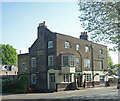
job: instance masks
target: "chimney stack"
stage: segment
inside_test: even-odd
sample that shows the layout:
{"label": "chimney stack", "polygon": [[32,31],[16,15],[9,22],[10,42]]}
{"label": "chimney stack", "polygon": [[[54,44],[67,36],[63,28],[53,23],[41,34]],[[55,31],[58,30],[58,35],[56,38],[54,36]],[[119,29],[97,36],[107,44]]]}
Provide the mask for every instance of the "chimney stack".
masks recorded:
{"label": "chimney stack", "polygon": [[85,32],[81,32],[80,39],[87,40],[88,40],[88,37],[87,32],[83,31]]}

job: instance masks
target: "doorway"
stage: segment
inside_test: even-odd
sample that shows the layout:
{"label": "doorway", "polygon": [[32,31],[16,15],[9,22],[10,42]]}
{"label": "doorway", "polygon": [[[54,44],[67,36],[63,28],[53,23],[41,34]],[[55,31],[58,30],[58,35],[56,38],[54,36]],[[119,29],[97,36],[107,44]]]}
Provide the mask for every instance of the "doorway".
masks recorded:
{"label": "doorway", "polygon": [[49,74],[50,82],[50,89],[55,90],[56,89],[55,80],[55,73],[51,73]]}

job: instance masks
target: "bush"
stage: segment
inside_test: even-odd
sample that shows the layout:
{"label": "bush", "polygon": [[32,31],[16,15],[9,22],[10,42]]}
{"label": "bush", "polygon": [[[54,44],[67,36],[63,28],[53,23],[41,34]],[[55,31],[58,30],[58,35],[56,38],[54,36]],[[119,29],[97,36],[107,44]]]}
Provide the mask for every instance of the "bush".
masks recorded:
{"label": "bush", "polygon": [[3,81],[2,88],[2,92],[5,93],[26,93],[28,89],[27,90],[28,86],[28,76],[26,75],[24,75],[20,77],[20,80],[9,81],[5,80],[7,81]]}

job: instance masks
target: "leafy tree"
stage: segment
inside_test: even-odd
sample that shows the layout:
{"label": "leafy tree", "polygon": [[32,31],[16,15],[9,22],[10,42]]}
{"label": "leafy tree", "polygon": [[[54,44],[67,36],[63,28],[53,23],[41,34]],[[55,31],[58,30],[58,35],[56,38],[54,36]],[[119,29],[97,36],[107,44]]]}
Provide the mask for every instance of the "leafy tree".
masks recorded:
{"label": "leafy tree", "polygon": [[8,65],[16,65],[17,67],[17,54],[16,49],[15,49],[11,46],[8,44],[6,45],[1,45],[2,49],[2,64],[5,65],[3,64]]}
{"label": "leafy tree", "polygon": [[108,62],[108,66],[111,67],[113,66],[113,61],[110,55],[109,50],[107,50],[107,56]]}
{"label": "leafy tree", "polygon": [[79,6],[80,16],[79,14],[80,22],[83,28],[91,34],[91,39],[96,42],[104,41],[106,43],[111,43],[115,45],[113,48],[113,50],[120,50],[120,34],[119,36],[120,28],[119,30],[120,24],[120,1],[116,2],[89,2],[85,1],[87,2],[82,2],[82,0],[79,0],[78,4]]}

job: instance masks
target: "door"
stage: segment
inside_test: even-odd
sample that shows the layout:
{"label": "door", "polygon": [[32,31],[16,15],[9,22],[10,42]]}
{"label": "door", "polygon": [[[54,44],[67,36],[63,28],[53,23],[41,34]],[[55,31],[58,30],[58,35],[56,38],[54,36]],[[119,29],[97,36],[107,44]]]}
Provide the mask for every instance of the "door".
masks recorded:
{"label": "door", "polygon": [[56,88],[55,81],[55,73],[51,73],[49,74],[50,80],[50,89],[56,90],[54,89]]}
{"label": "door", "polygon": [[105,76],[104,75],[100,75],[100,84],[104,84],[105,82],[104,83]]}

